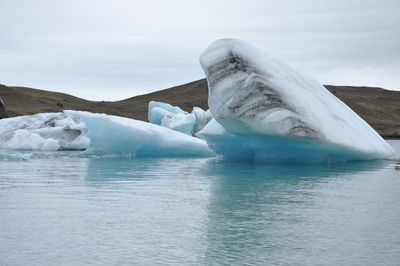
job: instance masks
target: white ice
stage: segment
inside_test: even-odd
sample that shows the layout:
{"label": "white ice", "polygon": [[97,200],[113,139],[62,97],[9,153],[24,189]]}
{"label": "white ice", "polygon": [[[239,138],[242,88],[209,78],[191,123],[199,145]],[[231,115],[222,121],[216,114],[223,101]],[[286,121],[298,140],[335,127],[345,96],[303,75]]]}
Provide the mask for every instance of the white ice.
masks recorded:
{"label": "white ice", "polygon": [[48,113],[4,119],[0,120],[0,149],[13,150],[47,151],[64,150],[87,150],[92,153],[113,153],[136,156],[212,156],[213,152],[208,147],[205,141],[164,127],[141,121],[121,117],[77,111],[64,111],[64,113]]}
{"label": "white ice", "polygon": [[50,151],[61,150],[73,150],[86,149],[90,146],[90,141],[86,134],[87,129],[80,119],[74,118],[63,113],[42,113],[36,115],[2,119],[0,121],[0,149],[19,150]]}
{"label": "white ice", "polygon": [[194,135],[204,127],[211,119],[211,114],[209,110],[205,111],[199,107],[194,107],[191,113],[186,112],[177,106],[173,106],[167,103],[151,101],[148,108],[148,116],[149,122],[155,124],[175,130],[184,133],[188,135]]}
{"label": "white ice", "polygon": [[102,114],[96,114],[88,112],[74,111],[63,111],[67,114],[84,122],[87,128],[87,135],[91,142],[90,150],[96,152],[128,153],[138,157],[143,156],[209,156],[214,154],[208,147],[205,141],[164,127],[141,121],[127,118]]}
{"label": "white ice", "polygon": [[316,81],[306,75],[295,70],[283,63],[269,57],[256,48],[245,42],[234,39],[222,39],[214,42],[204,51],[200,58],[200,62],[207,77],[209,88],[209,97],[208,101],[211,112],[216,121],[208,125],[198,134],[207,140],[209,144],[216,152],[226,156],[248,156],[279,160],[281,156],[284,161],[296,157],[306,160],[311,147],[314,152],[321,153],[321,161],[386,158],[394,157],[394,150],[381,138],[377,132],[347,106]]}

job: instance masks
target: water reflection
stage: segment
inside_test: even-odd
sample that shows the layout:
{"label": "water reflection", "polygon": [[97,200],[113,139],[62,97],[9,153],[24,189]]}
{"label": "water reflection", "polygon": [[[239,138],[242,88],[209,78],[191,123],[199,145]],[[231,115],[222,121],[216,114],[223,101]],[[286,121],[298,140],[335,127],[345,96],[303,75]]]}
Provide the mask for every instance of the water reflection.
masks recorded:
{"label": "water reflection", "polygon": [[395,170],[395,162],[371,162],[318,166],[270,165],[224,162],[213,159],[150,159],[92,158],[40,158],[21,161],[0,161],[0,240],[0,264],[23,264],[28,260],[34,265],[80,265],[84,261],[91,265],[101,264],[148,265],[158,264],[173,265],[195,265],[204,264],[243,265],[247,264],[264,265],[339,265],[394,264],[398,261],[400,212],[398,207],[400,180],[400,172]]}
{"label": "water reflection", "polygon": [[[377,161],[343,164],[310,166],[292,165],[270,165],[222,162],[214,159],[136,159],[132,160],[110,159],[91,160],[88,166],[87,183],[91,186],[121,184],[126,188],[126,183],[145,182],[141,189],[149,186],[158,193],[171,189],[178,202],[175,207],[182,212],[182,207],[178,205],[185,201],[192,200],[196,214],[185,218],[188,224],[196,224],[196,231],[192,233],[191,241],[185,242],[185,246],[175,245],[186,253],[196,249],[201,255],[191,259],[188,255],[188,262],[200,261],[205,264],[264,264],[269,261],[284,263],[295,263],[298,259],[312,263],[322,263],[329,249],[347,238],[343,236],[335,238],[335,232],[323,233],[325,224],[333,223],[336,219],[343,223],[354,223],[355,218],[349,210],[351,201],[340,201],[340,197],[346,198],[348,192],[340,190],[342,185],[349,193],[358,196],[356,192],[351,190],[357,187],[362,191],[362,179],[368,176],[376,176],[384,178],[383,172],[394,168],[393,162]],[[172,235],[188,230],[186,224],[180,220],[168,234]],[[187,182],[194,184],[192,192],[183,195],[179,189],[188,190]],[[369,239],[359,239],[359,246]],[[200,187],[203,194],[199,195],[196,186]],[[316,245],[309,244],[313,237]],[[357,231],[350,226],[347,230]],[[314,255],[307,258],[307,252]],[[158,239],[159,243],[166,239]],[[339,197],[334,193],[343,194]],[[343,220],[338,219],[344,214]],[[167,206],[157,206],[162,209]],[[324,211],[324,206],[330,207]]]}
{"label": "water reflection", "polygon": [[107,159],[102,158],[98,159],[91,159],[88,165],[87,172],[87,180],[88,184],[98,184],[110,182],[116,182],[146,180],[153,180],[166,178],[169,179],[190,177],[195,178],[199,170],[207,163],[208,159],[201,158],[189,159],[178,158],[165,159],[143,158],[134,158],[130,159],[124,158],[109,158]]}
{"label": "water reflection", "polygon": [[191,176],[195,177],[199,175],[211,177],[218,177],[225,178],[233,182],[238,179],[245,181],[250,178],[252,182],[245,182],[251,184],[261,179],[277,179],[281,181],[287,181],[291,180],[297,182],[303,178],[321,178],[353,173],[361,171],[369,171],[378,169],[383,167],[387,167],[394,163],[387,161],[372,161],[349,163],[326,165],[291,165],[269,164],[226,162],[215,159],[178,159],[174,158],[168,159],[136,158],[129,159],[125,158],[93,158],[88,161],[87,176],[87,180],[91,182],[102,182],[145,178],[150,177],[154,177],[159,178],[178,175],[183,176]]}
{"label": "water reflection", "polygon": [[[271,261],[284,264],[307,260],[306,253],[315,248],[320,250],[316,252],[323,252],[323,247],[310,247],[309,243],[313,234],[310,230],[320,230],[318,222],[332,222],[333,221],[313,219],[315,215],[324,215],[319,202],[325,200],[324,189],[340,184],[349,180],[355,179],[366,174],[373,175],[384,169],[392,167],[391,163],[379,161],[325,166],[294,166],[223,163],[216,161],[210,161],[204,169],[204,175],[213,176],[206,228],[207,247],[203,263],[261,265]],[[314,255],[312,263],[324,263],[323,253],[320,257]],[[334,236],[328,237],[327,241],[335,241]]]}

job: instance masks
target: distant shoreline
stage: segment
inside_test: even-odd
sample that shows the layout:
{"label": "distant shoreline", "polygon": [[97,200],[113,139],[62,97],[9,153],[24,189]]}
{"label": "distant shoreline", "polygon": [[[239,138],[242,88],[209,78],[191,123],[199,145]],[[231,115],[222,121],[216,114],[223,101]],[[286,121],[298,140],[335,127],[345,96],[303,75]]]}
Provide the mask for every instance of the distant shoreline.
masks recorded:
{"label": "distant shoreline", "polygon": [[[7,112],[10,117],[47,112],[59,112],[63,110],[80,110],[126,117],[140,120],[147,121],[148,102],[152,100],[165,102],[179,106],[186,111],[190,111],[195,105],[207,110],[208,89],[206,79],[202,79],[196,81],[163,90],[118,101],[92,101],[86,100],[67,94],[23,87],[19,87],[0,85],[0,94],[5,104]],[[330,85],[326,85],[327,89],[351,108],[376,130],[384,139],[400,139],[400,91],[392,91],[374,87],[336,86]]]}

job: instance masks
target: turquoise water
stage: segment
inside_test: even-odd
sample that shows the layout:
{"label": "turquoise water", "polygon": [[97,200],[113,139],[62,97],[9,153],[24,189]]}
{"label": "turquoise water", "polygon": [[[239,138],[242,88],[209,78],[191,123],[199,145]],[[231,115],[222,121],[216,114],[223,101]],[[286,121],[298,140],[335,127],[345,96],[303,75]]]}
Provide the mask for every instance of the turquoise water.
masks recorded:
{"label": "turquoise water", "polygon": [[[62,153],[56,156],[33,156],[16,153],[0,160],[0,265],[400,265],[400,163],[388,161],[315,166],[271,165],[221,162],[215,159],[151,159],[83,158]],[[400,151],[400,141],[391,141],[392,145]]]}

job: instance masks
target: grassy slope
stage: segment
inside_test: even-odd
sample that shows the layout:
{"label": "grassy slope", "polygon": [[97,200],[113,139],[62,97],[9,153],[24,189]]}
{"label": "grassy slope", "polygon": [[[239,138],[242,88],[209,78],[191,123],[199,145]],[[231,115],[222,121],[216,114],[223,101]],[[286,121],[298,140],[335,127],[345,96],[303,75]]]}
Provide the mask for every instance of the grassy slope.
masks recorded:
{"label": "grassy slope", "polygon": [[[56,112],[64,109],[81,110],[123,116],[143,120],[147,120],[147,108],[149,100],[161,101],[180,106],[184,110],[191,111],[193,106],[198,106],[207,110],[207,82],[203,79],[186,84],[144,95],[137,96],[120,101],[110,102],[97,102],[84,100],[67,94],[53,92],[20,87],[9,87],[0,85],[0,95],[4,101],[9,115],[13,116],[31,114],[42,112]],[[327,88],[340,99],[348,105],[363,118],[382,135],[386,137],[400,138],[400,92],[386,90],[379,88],[366,87],[332,86],[328,85]]]}

